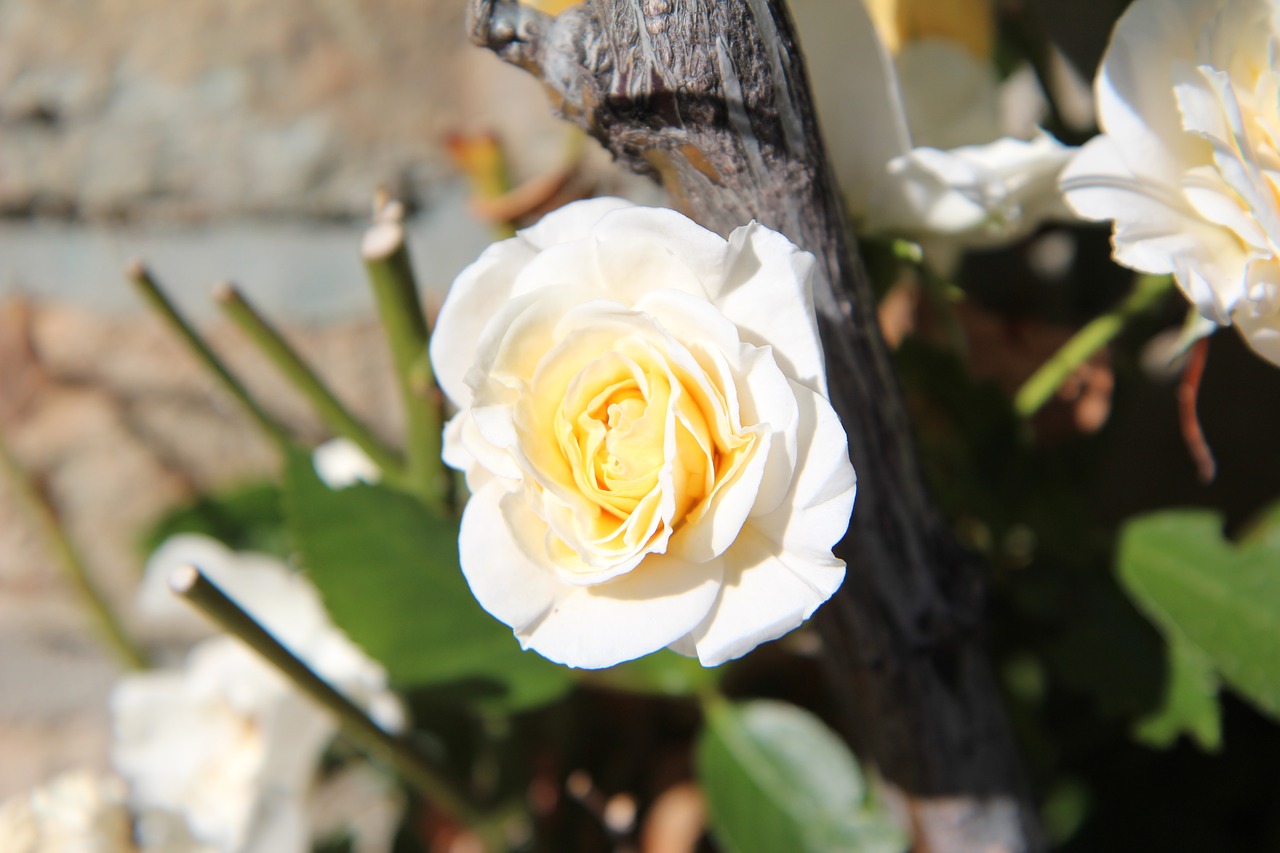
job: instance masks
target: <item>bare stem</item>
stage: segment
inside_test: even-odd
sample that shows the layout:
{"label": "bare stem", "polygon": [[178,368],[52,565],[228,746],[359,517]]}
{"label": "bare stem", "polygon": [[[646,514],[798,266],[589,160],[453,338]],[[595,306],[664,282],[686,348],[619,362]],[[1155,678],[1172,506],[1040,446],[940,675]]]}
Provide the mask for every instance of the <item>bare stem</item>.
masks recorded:
{"label": "bare stem", "polygon": [[117,615],[91,577],[87,567],[68,535],[57,513],[36,484],[11,453],[2,436],[0,436],[0,470],[20,502],[42,531],[65,575],[91,617],[97,631],[123,665],[131,669],[145,669],[148,665],[145,656],[128,635]]}
{"label": "bare stem", "polygon": [[379,221],[367,232],[362,243],[361,252],[382,324],[387,337],[406,415],[406,477],[409,488],[430,507],[443,513],[447,511],[445,478],[441,460],[441,419],[435,399],[434,380],[426,356],[429,332],[405,243],[403,226],[398,220]]}
{"label": "bare stem", "polygon": [[134,261],[126,269],[126,275],[149,306],[162,317],[187,345],[200,362],[218,378],[226,389],[236,398],[266,435],[282,446],[293,441],[287,430],[266,412],[243,385],[180,313],[142,263]]}
{"label": "bare stem", "polygon": [[313,671],[196,567],[184,566],[171,573],[169,580],[171,589],[217,623],[222,628],[244,642],[276,668],[305,694],[336,717],[342,732],[369,755],[388,766],[433,804],[483,835],[491,850],[502,849],[500,829],[474,808],[442,777],[409,739],[388,732],[371,719],[365,712]]}
{"label": "bare stem", "polygon": [[1143,275],[1138,278],[1134,288],[1126,298],[1112,310],[1096,318],[1082,328],[1070,339],[1024,383],[1017,393],[1014,403],[1017,413],[1025,418],[1031,417],[1050,400],[1070,374],[1102,348],[1118,336],[1132,319],[1156,307],[1173,288],[1172,277]]}
{"label": "bare stem", "polygon": [[231,283],[223,283],[215,287],[213,297],[225,313],[261,350],[307,400],[330,429],[357,444],[383,472],[392,476],[403,467],[403,462],[396,453],[376,438],[369,429],[350,412],[289,344],[275,327],[258,312]]}

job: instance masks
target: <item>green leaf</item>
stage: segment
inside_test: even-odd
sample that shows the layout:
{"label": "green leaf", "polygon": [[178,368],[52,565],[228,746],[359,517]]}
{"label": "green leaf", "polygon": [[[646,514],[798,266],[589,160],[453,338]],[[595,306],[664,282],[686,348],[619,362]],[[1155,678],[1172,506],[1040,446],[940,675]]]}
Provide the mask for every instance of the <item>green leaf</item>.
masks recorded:
{"label": "green leaf", "polygon": [[1221,518],[1208,511],[1171,511],[1139,518],[1128,523],[1122,535],[1118,561],[1121,581],[1140,609],[1159,627],[1170,647],[1170,675],[1165,707],[1154,723],[1156,736],[1168,734],[1160,726],[1176,725],[1193,734],[1202,745],[1216,744],[1220,738],[1215,697],[1218,684],[1209,669],[1262,710],[1275,717],[1280,715],[1280,574],[1280,537],[1260,534],[1238,545],[1223,540]]}
{"label": "green leaf", "polygon": [[720,703],[713,705],[697,748],[698,773],[707,797],[712,829],[721,847],[730,853],[900,853],[908,846],[900,830],[873,804],[856,761],[842,741],[811,713],[782,702],[761,700],[735,705]]}
{"label": "green leaf", "polygon": [[413,691],[418,702],[431,700],[511,711],[540,705],[558,698],[573,685],[572,672],[520,648],[510,629],[483,611],[470,593],[457,562],[457,522],[431,514],[417,499],[384,486],[360,485],[332,491],[317,478],[307,455],[294,452],[285,463],[285,507],[289,529],[304,569],[319,589],[333,620],[362,648],[385,666],[394,687]]}
{"label": "green leaf", "polygon": [[1159,710],[1139,721],[1134,733],[1139,740],[1152,746],[1166,748],[1172,745],[1182,733],[1187,733],[1205,751],[1216,752],[1221,746],[1221,714],[1217,696],[1219,683],[1211,660],[1197,647],[1185,639],[1176,629],[1170,628],[1167,632],[1169,643],[1168,677],[1163,701]]}
{"label": "green leaf", "polygon": [[256,483],[221,494],[205,496],[164,516],[143,538],[144,553],[152,553],[169,537],[183,533],[200,533],[218,540],[230,548],[286,556],[289,550],[281,503],[281,489],[274,483]]}
{"label": "green leaf", "polygon": [[672,697],[692,696],[716,685],[724,669],[703,667],[696,659],[684,656],[668,650],[662,650],[653,654],[590,674],[590,682],[611,689],[627,692]]}

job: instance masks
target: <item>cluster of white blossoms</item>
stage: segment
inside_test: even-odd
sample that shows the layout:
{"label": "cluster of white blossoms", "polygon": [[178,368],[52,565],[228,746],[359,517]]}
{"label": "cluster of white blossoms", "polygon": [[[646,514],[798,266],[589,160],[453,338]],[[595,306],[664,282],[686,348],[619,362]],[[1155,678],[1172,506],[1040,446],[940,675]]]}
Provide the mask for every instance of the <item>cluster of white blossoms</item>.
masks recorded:
{"label": "cluster of white blossoms", "polygon": [[0,805],[0,852],[5,853],[136,853],[130,814],[125,804],[126,790],[120,779],[81,770],[66,773],[28,793],[16,796]]}
{"label": "cluster of white blossoms", "polygon": [[[112,764],[129,785],[129,804],[138,816],[138,839],[145,850],[201,849],[221,853],[302,853],[312,848],[313,826],[308,811],[322,754],[336,732],[336,722],[240,641],[223,635],[199,641],[180,668],[123,675],[110,697],[113,722]],[[174,630],[199,631],[199,620],[186,604],[168,593],[167,579],[179,566],[196,565],[318,674],[362,706],[387,730],[400,730],[405,724],[402,704],[387,689],[385,672],[331,624],[315,589],[300,575],[270,556],[234,552],[208,537],[182,534],[167,541],[149,558],[139,606],[151,623]]]}
{"label": "cluster of white blossoms", "polygon": [[[910,39],[892,29],[893,3],[836,2],[803,0],[792,6],[832,164],[861,234],[903,236],[922,243],[928,261],[939,267],[948,267],[962,249],[1008,242],[1025,235],[1048,220],[1072,218],[1057,187],[1058,176],[1075,151],[1039,129],[1026,133],[1002,106],[1002,95],[986,40],[968,33],[994,30],[994,15],[986,3],[952,4],[956,27],[941,21],[936,35]],[[940,33],[957,29],[956,38],[943,37]],[[938,17],[945,10],[928,10]]]}
{"label": "cluster of white blossoms", "polygon": [[1114,221],[1115,259],[1134,270],[1171,275],[1204,318],[1221,325],[1234,324],[1258,354],[1280,365],[1280,74],[1276,65],[1280,38],[1280,4],[1270,0],[1136,0],[1117,23],[1095,84],[1101,134],[1088,143],[1061,179],[1069,203],[1085,218]]}
{"label": "cluster of white blossoms", "polygon": [[670,647],[715,666],[795,628],[840,586],[845,566],[830,550],[847,530],[856,487],[844,431],[826,398],[826,375],[810,289],[814,259],[774,232],[750,223],[724,239],[675,212],[603,197],[563,207],[513,238],[493,245],[455,280],[440,314],[430,353],[442,389],[460,410],[445,429],[445,461],[466,473],[471,491],[459,534],[462,571],[482,606],[513,629],[524,646],[570,666],[596,669]]}

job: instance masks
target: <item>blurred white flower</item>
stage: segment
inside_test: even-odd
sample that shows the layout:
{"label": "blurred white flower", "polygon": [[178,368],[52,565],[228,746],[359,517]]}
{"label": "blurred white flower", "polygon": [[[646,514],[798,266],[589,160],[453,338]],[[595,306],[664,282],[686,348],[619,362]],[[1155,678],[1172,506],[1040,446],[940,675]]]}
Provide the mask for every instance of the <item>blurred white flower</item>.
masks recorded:
{"label": "blurred white flower", "polygon": [[16,796],[0,805],[0,850],[4,853],[135,853],[130,815],[124,804],[126,789],[120,779],[83,770],[67,773],[28,793]]}
{"label": "blurred white flower", "polygon": [[960,248],[996,244],[1021,237],[1049,219],[1071,218],[1057,186],[1057,176],[1074,151],[1040,130],[1029,140],[1006,136],[1000,89],[989,57],[974,55],[971,36],[958,41],[943,39],[924,28],[918,38],[902,39],[891,55],[862,2],[803,0],[792,5],[829,155],[861,234],[897,234],[923,243],[928,260],[943,267]]}
{"label": "blurred white flower", "polygon": [[[214,637],[195,646],[180,671],[157,671],[121,676],[110,698],[114,729],[111,761],[130,786],[132,804],[143,813],[151,810],[180,813],[194,838],[225,853],[287,853],[309,849],[311,837],[306,800],[323,751],[336,731],[336,723],[252,651],[231,637]],[[205,537],[185,534],[167,541],[149,561],[142,594],[142,610],[155,618],[178,618],[156,589],[179,565],[196,564],[279,640],[320,675],[364,708],[385,728],[396,730],[404,726],[403,707],[386,688],[386,673],[331,624],[315,589],[299,574],[266,555],[238,554]]]}
{"label": "blurred white flower", "polygon": [[326,442],[315,448],[312,455],[313,465],[317,474],[324,483],[332,489],[340,489],[353,485],[358,482],[377,483],[381,478],[381,471],[362,449],[351,440],[340,437]]}
{"label": "blurred white flower", "polygon": [[1121,264],[1150,274],[1170,273],[1204,317],[1220,325],[1234,324],[1257,353],[1280,365],[1280,75],[1275,62],[1280,42],[1280,4],[1265,0],[1135,0],[1118,22],[1094,84],[1102,133],[1087,144],[1061,178],[1068,202],[1085,218],[1114,221],[1114,256]]}
{"label": "blurred white flower", "polygon": [[569,204],[511,239],[494,244],[453,282],[432,337],[431,358],[443,390],[461,410],[445,430],[445,460],[466,473],[472,492],[459,532],[462,569],[481,606],[514,629],[522,644],[571,667],[605,667],[670,646],[715,666],[799,626],[839,587],[845,565],[830,552],[847,528],[856,488],[843,428],[826,398],[825,367],[809,285],[814,259],[780,235],[752,222],[724,239],[675,212],[606,198]]}

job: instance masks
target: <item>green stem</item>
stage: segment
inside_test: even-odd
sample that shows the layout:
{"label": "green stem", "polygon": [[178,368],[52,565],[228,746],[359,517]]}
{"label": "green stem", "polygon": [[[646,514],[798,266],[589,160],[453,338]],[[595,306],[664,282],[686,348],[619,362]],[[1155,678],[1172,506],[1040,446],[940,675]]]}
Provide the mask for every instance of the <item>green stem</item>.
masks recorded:
{"label": "green stem", "polygon": [[328,387],[302,359],[283,337],[243,296],[232,284],[224,283],[214,288],[214,299],[229,318],[246,334],[305,398],[332,431],[347,438],[359,446],[382,471],[391,476],[401,469],[403,462],[396,453],[377,439],[364,424],[354,417]]}
{"label": "green stem", "polygon": [[477,810],[441,776],[408,738],[389,733],[372,720],[365,712],[318,675],[194,566],[185,566],[174,571],[169,580],[172,590],[262,656],[310,698],[335,716],[343,733],[366,753],[390,767],[404,780],[433,804],[481,834],[491,850],[502,850],[500,829],[489,820],[489,816]]}
{"label": "green stem", "polygon": [[441,420],[435,398],[435,384],[426,355],[429,333],[405,243],[403,225],[395,221],[383,221],[374,225],[366,234],[361,247],[361,253],[375,298],[376,307],[388,341],[406,416],[406,477],[409,488],[430,507],[442,513],[447,511],[444,472],[441,462]]}
{"label": "green stem", "polygon": [[55,510],[9,450],[2,436],[0,436],[0,469],[21,504],[41,528],[68,580],[89,613],[99,634],[123,665],[131,669],[145,669],[148,665],[144,655],[131,639],[105,597],[93,581],[85,563],[70,539]]}
{"label": "green stem", "polygon": [[202,364],[218,378],[229,393],[238,400],[264,433],[280,445],[286,445],[293,441],[287,430],[268,414],[180,313],[145,267],[139,262],[134,261],[126,269],[126,275],[149,306],[159,314],[182,339]]}
{"label": "green stem", "polygon": [[1024,383],[1017,393],[1014,404],[1019,415],[1025,418],[1032,416],[1050,400],[1070,374],[1118,335],[1132,319],[1154,308],[1174,287],[1172,277],[1144,275],[1138,278],[1132,291],[1122,302],[1111,311],[1096,318],[1082,328],[1070,339]]}

